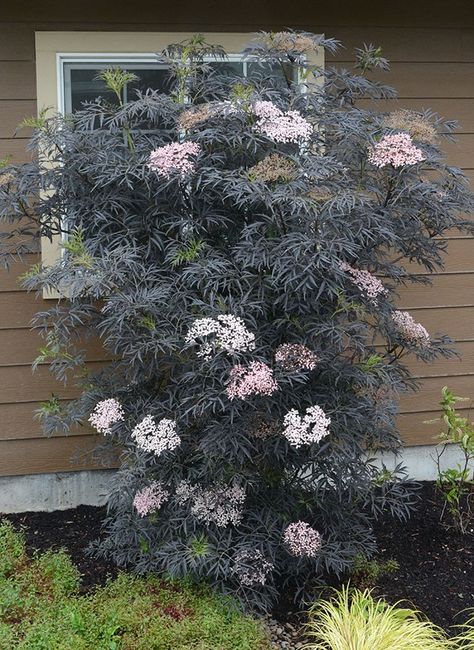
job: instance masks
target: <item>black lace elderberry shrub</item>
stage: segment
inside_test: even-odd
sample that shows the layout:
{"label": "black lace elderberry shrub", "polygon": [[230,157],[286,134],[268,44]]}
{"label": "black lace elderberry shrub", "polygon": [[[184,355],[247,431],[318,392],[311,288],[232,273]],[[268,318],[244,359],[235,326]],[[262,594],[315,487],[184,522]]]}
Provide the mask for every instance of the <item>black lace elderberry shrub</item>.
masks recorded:
{"label": "black lace elderberry shrub", "polygon": [[[358,107],[358,98],[387,99],[395,92],[366,78],[372,68],[388,66],[372,47],[358,51],[356,73],[311,64],[311,53],[319,48],[335,51],[338,43],[306,33],[262,34],[243,54],[257,71],[249,79],[233,78],[205,62],[224,53],[198,39],[167,49],[162,58],[170,65],[170,95],[150,90],[116,106],[99,98],[73,115],[40,116],[31,143],[33,162],[6,166],[1,173],[0,215],[13,226],[2,242],[5,260],[30,248],[32,240],[66,231],[61,258],[52,266],[34,266],[25,278],[26,288],[59,292],[64,298],[34,319],[47,338],[41,357],[61,379],[74,373],[83,392],[70,404],[55,398],[40,409],[47,433],[89,420],[104,437],[105,448],[120,449],[120,466],[108,507],[107,536],[97,552],[112,556],[119,565],[201,579],[255,607],[268,608],[283,591],[308,600],[315,584],[350,567],[355,558],[375,550],[372,521],[383,509],[405,518],[414,499],[402,468],[382,472],[370,458],[372,450],[401,448],[395,420],[398,395],[417,386],[403,362],[410,353],[425,361],[451,354],[447,337],[434,337],[394,304],[398,287],[421,280],[405,263],[414,261],[429,271],[442,266],[444,231],[470,228],[464,216],[474,205],[462,172],[446,165],[438,141],[455,126],[435,115],[399,111],[389,115]],[[87,371],[77,345],[78,330],[98,336],[112,359],[100,372]],[[119,97],[128,74],[112,69],[101,74]]]}

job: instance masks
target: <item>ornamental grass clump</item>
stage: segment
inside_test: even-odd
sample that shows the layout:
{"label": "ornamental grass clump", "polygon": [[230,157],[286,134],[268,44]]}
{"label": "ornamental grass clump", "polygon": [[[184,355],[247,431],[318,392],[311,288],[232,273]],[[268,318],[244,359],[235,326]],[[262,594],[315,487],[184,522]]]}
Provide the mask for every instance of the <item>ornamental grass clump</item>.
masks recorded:
{"label": "ornamental grass clump", "polygon": [[362,591],[356,590],[351,591],[346,586],[331,599],[319,602],[309,611],[309,622],[305,628],[310,641],[304,648],[308,650],[448,650],[450,646],[442,630],[427,620],[422,620],[418,612],[414,610],[400,607],[400,603],[391,606],[381,599],[375,599],[369,590]]}
{"label": "ornamental grass clump", "polygon": [[[397,310],[397,289],[420,279],[411,261],[430,271],[442,267],[446,231],[473,228],[465,216],[474,204],[462,171],[447,165],[438,143],[453,125],[430,113],[426,118],[440,138],[416,138],[413,119],[387,122],[387,116],[359,106],[359,99],[385,100],[396,95],[390,87],[369,79],[371,70],[388,66],[374,46],[358,49],[355,73],[314,64],[311,57],[323,48],[333,53],[338,42],[311,34],[290,32],[259,35],[243,53],[250,75],[245,78],[220,67],[224,52],[199,37],[169,47],[159,58],[170,71],[169,94],[152,89],[112,102],[97,98],[72,115],[41,115],[32,140],[33,160],[23,165],[6,165],[1,176],[10,179],[0,186],[0,216],[13,227],[2,230],[2,253],[6,261],[35,248],[37,238],[63,234],[64,252],[56,264],[34,267],[23,278],[28,289],[57,291],[63,298],[37,314],[34,323],[55,341],[53,371],[70,376],[80,387],[80,398],[66,403],[55,396],[38,411],[48,434],[88,420],[102,435],[100,453],[119,451],[120,465],[109,501],[105,537],[96,549],[122,566],[209,582],[218,590],[234,593],[245,603],[268,610],[282,592],[306,602],[319,584],[349,570],[358,554],[369,556],[376,549],[372,521],[384,509],[401,518],[408,516],[415,497],[402,467],[384,472],[370,460],[372,451],[401,448],[395,419],[399,394],[417,387],[404,362],[409,353],[425,361],[452,354],[447,338],[415,322],[410,314]],[[101,369],[85,366],[77,332],[99,337],[110,359]],[[115,90],[120,74],[112,74]]]}

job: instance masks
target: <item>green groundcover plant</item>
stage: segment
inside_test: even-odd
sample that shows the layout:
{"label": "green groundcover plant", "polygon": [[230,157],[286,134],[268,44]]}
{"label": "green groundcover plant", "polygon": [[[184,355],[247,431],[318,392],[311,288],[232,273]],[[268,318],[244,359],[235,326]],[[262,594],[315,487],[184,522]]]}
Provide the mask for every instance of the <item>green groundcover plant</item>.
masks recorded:
{"label": "green groundcover plant", "polygon": [[[108,507],[107,536],[97,551],[112,556],[120,566],[205,580],[253,605],[267,609],[282,593],[309,600],[315,585],[350,568],[358,554],[369,556],[376,548],[371,522],[384,510],[406,518],[414,499],[402,467],[388,473],[370,458],[376,449],[400,450],[396,421],[398,395],[417,386],[403,362],[409,353],[424,361],[451,354],[447,337],[429,332],[408,313],[395,307],[399,287],[424,280],[419,271],[442,268],[446,231],[471,228],[465,216],[474,206],[463,172],[446,164],[440,142],[455,126],[430,112],[378,112],[377,101],[395,97],[393,89],[367,77],[389,65],[371,45],[356,51],[356,71],[312,65],[312,54],[323,47],[329,55],[339,47],[336,41],[307,33],[260,34],[244,53],[251,73],[244,79],[225,64],[225,52],[198,37],[170,47],[158,56],[171,70],[167,93],[149,89],[123,101],[123,88],[134,76],[113,68],[100,74],[118,100],[98,98],[73,115],[39,115],[31,142],[32,162],[5,166],[1,175],[0,215],[12,228],[2,236],[5,261],[30,249],[40,236],[63,235],[63,256],[53,266],[36,265],[24,278],[27,289],[54,290],[63,298],[34,319],[47,338],[37,362],[49,362],[58,378],[74,375],[81,390],[80,398],[68,404],[55,396],[39,410],[48,434],[88,420],[104,437],[104,447],[120,453],[120,468]],[[99,337],[112,360],[100,371],[86,370],[78,336],[85,332]]]}
{"label": "green groundcover plant", "polygon": [[238,612],[236,601],[213,594],[205,587],[191,586],[183,582],[161,580],[153,577],[141,578],[123,573],[89,595],[79,595],[80,575],[65,552],[49,552],[29,559],[26,553],[23,536],[14,530],[7,521],[0,524],[0,650],[218,650],[262,650],[269,647],[262,627],[259,622]]}

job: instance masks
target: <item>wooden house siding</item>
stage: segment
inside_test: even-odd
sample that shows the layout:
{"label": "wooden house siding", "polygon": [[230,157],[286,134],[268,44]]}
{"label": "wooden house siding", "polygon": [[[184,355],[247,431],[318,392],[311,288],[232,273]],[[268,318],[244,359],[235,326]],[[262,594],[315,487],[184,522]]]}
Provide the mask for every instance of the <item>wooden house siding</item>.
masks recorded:
{"label": "wooden house siding", "polygon": [[[399,103],[387,102],[386,107],[429,108],[460,121],[459,141],[446,146],[451,163],[461,167],[474,179],[474,27],[469,3],[455,1],[453,12],[438,0],[428,3],[398,2],[396,8],[364,6],[372,3],[345,3],[269,2],[222,3],[214,0],[198,3],[187,0],[174,4],[140,2],[134,11],[133,5],[119,0],[113,4],[90,0],[72,4],[55,0],[40,3],[19,1],[0,8],[0,159],[10,154],[16,162],[27,160],[26,132],[13,139],[14,129],[22,118],[36,112],[34,30],[155,31],[254,31],[292,26],[335,36],[347,46],[334,58],[337,63],[351,65],[351,49],[365,41],[382,45],[385,55],[392,61],[392,72],[382,78],[399,89]],[[66,436],[60,434],[46,440],[32,415],[39,402],[49,398],[53,392],[68,398],[72,391],[53,381],[45,365],[32,374],[30,365],[36,354],[39,336],[28,329],[29,321],[36,311],[49,305],[22,290],[15,280],[38,257],[32,254],[25,262],[14,264],[10,274],[0,270],[0,476],[81,469],[94,463],[74,465],[71,460],[80,447],[90,451],[96,439],[87,428],[78,428]],[[433,443],[434,426],[422,423],[434,417],[441,387],[448,383],[458,394],[474,397],[474,243],[472,238],[453,233],[448,242],[449,254],[444,270],[433,275],[433,287],[415,286],[404,291],[399,302],[431,331],[445,331],[456,339],[463,359],[441,360],[431,365],[412,364],[413,371],[423,381],[421,393],[403,399],[400,426],[405,442],[410,445]],[[87,353],[92,362],[100,361],[100,349],[92,345]]]}

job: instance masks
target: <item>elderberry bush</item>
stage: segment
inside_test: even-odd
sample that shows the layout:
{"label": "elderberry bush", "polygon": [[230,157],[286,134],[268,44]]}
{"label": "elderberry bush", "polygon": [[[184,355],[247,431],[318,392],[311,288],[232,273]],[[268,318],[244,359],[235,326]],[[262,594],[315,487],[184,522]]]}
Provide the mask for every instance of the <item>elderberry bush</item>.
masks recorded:
{"label": "elderberry bush", "polygon": [[[396,306],[399,287],[424,280],[419,272],[442,268],[446,230],[471,228],[466,216],[474,204],[462,172],[446,164],[440,145],[455,126],[432,113],[379,112],[376,102],[396,96],[391,88],[369,79],[373,70],[389,66],[372,46],[358,50],[355,72],[311,63],[316,50],[335,51],[338,42],[306,33],[260,34],[244,53],[253,73],[242,79],[219,65],[225,53],[199,38],[170,47],[160,55],[171,71],[167,93],[149,89],[124,102],[121,90],[133,75],[113,68],[100,74],[117,96],[117,103],[99,98],[71,116],[40,114],[31,143],[33,162],[3,167],[0,178],[0,215],[12,228],[1,236],[5,261],[30,250],[40,238],[62,234],[62,255],[54,265],[36,265],[23,277],[27,289],[56,291],[62,298],[34,319],[47,340],[40,357],[60,379],[74,377],[81,394],[71,403],[54,397],[39,409],[47,434],[89,421],[102,436],[101,453],[118,454],[120,465],[108,505],[106,536],[96,549],[122,566],[208,581],[253,607],[268,608],[285,592],[301,602],[312,597],[316,586],[345,572],[360,554],[369,555],[376,549],[371,523],[383,510],[406,518],[415,498],[401,466],[391,473],[372,460],[375,450],[400,450],[396,421],[398,395],[417,387],[404,364],[408,354],[425,361],[452,354],[447,337],[431,333]],[[99,369],[84,365],[83,336],[99,337],[110,359]]]}

